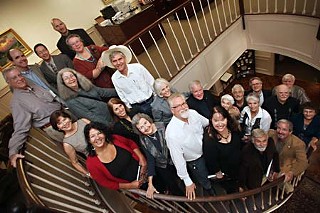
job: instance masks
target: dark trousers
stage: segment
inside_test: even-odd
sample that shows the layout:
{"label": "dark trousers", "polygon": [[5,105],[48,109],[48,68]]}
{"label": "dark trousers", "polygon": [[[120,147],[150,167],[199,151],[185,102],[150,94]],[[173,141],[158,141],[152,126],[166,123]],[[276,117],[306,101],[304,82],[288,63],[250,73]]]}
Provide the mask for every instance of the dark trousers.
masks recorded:
{"label": "dark trousers", "polygon": [[182,189],[183,184],[179,177],[177,176],[177,172],[174,166],[172,165],[167,165],[167,167],[165,168],[156,167],[156,176],[154,176],[154,185],[157,190],[161,193],[162,193],[167,190],[168,190],[170,194],[174,195],[183,196],[184,194],[183,187]]}
{"label": "dark trousers", "polygon": [[195,160],[188,162],[187,163],[188,168],[191,173],[191,176],[195,179],[194,181],[200,184],[204,189],[208,191],[212,190],[212,188],[210,180],[208,178],[208,171],[205,164],[204,158],[201,155],[201,157]]}
{"label": "dark trousers", "polygon": [[153,118],[152,114],[152,110],[151,103],[152,103],[154,98],[153,97],[155,96],[151,95],[152,96],[148,99],[140,103],[131,104],[132,107],[135,111],[147,114],[148,115],[152,118]]}

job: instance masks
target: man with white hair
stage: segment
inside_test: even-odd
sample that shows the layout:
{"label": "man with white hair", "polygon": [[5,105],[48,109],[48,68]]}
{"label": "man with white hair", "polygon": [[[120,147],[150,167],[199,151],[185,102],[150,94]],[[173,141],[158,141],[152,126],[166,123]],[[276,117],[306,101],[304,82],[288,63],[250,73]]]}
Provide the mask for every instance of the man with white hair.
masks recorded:
{"label": "man with white hair", "polygon": [[[189,108],[183,95],[179,93],[174,93],[167,99],[171,109],[173,116],[166,129],[165,135],[170,154],[177,171],[178,176],[184,181],[186,188],[186,196],[191,200],[195,199],[195,190],[196,186],[194,181],[200,184],[208,195],[214,195],[214,192],[212,188],[211,183],[208,178],[208,171],[206,167],[204,159],[202,156],[203,152],[202,149],[204,128],[209,125],[209,120],[201,115],[196,111]],[[188,172],[188,168],[194,179],[192,180]]]}
{"label": "man with white hair", "polygon": [[[310,100],[305,91],[302,87],[299,86],[294,84],[295,82],[295,76],[291,74],[285,74],[282,78],[282,84],[283,84],[287,85],[290,90],[290,96],[299,100],[300,104],[303,104],[307,102],[310,102]],[[276,94],[275,89],[272,90],[273,94]]]}
{"label": "man with white hair", "polygon": [[144,66],[139,63],[135,63],[129,64],[132,58],[132,53],[126,46],[122,45],[111,45],[107,51],[103,52],[102,57],[103,63],[109,67],[117,69],[115,73],[113,74],[111,79],[113,83],[119,97],[125,103],[128,108],[135,108],[139,111],[147,114],[152,118],[152,110],[151,105],[154,96],[153,91],[154,78]]}
{"label": "man with white hair", "polygon": [[238,108],[240,112],[242,111],[245,106],[247,106],[247,103],[245,97],[245,91],[242,85],[238,84],[235,84],[232,88],[231,92],[233,97],[235,101],[235,103],[233,105]]}
{"label": "man with white hair", "polygon": [[55,98],[51,95],[49,91],[37,85],[32,82],[28,82],[17,67],[13,66],[4,70],[2,73],[5,80],[12,90],[13,94],[10,104],[13,119],[14,131],[8,145],[10,161],[13,167],[16,167],[16,159],[25,157],[19,153],[20,150],[24,145],[27,140],[29,132],[32,126],[40,128],[44,131],[53,139],[57,141],[63,141],[63,133],[53,129],[49,121],[51,113],[62,108],[61,104],[55,100]]}
{"label": "man with white hair", "polygon": [[241,192],[245,189],[253,189],[259,187],[265,183],[267,179],[270,181],[272,181],[277,178],[279,171],[280,173],[279,159],[279,155],[276,149],[273,139],[268,137],[268,133],[261,129],[254,129],[252,132],[252,143],[248,143],[242,150],[241,155],[239,174],[239,183],[240,187],[239,191]]}
{"label": "man with white hair", "polygon": [[212,93],[208,90],[204,90],[199,80],[194,80],[189,83],[189,90],[191,93],[190,97],[187,100],[188,105],[190,109],[193,109],[203,116],[209,119],[211,119],[213,108],[214,106],[219,105],[219,102],[215,100],[215,99]]}

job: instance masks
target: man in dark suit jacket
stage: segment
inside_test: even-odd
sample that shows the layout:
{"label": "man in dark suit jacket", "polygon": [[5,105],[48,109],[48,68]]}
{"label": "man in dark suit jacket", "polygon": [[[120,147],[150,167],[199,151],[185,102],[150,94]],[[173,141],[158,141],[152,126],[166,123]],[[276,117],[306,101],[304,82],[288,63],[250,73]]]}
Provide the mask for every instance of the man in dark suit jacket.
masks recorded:
{"label": "man in dark suit jacket", "polygon": [[272,96],[272,92],[269,90],[263,90],[262,88],[263,84],[262,80],[258,77],[254,77],[249,80],[249,85],[251,89],[252,90],[246,91],[245,95],[246,97],[249,93],[253,93],[255,94],[259,97],[260,101],[259,103],[261,107],[263,103],[263,102],[271,96]]}
{"label": "man in dark suit jacket", "polygon": [[48,50],[46,46],[43,44],[39,43],[34,46],[34,51],[43,61],[40,66],[40,69],[44,75],[44,76],[50,85],[56,89],[57,89],[57,74],[62,68],[66,68],[66,67],[74,69],[73,63],[70,58],[66,55],[62,54],[58,55],[51,55]]}
{"label": "man in dark suit jacket", "polygon": [[193,109],[203,116],[209,119],[211,119],[214,106],[219,105],[219,101],[216,100],[212,93],[208,90],[203,90],[203,88],[199,80],[193,80],[189,85],[189,89],[191,93],[190,97],[187,99],[187,103],[190,109]]}
{"label": "man in dark suit jacket", "polygon": [[276,149],[274,142],[272,138],[268,138],[268,134],[261,129],[254,129],[252,132],[252,143],[247,144],[243,149],[241,155],[240,167],[239,172],[239,181],[240,191],[247,189],[253,189],[261,186],[267,179],[271,181],[277,177],[280,170],[279,155]]}
{"label": "man in dark suit jacket", "polygon": [[58,42],[57,43],[57,48],[62,52],[60,53],[66,54],[72,61],[75,55],[75,52],[72,50],[70,48],[66,43],[66,38],[71,34],[75,34],[79,35],[82,40],[84,44],[84,46],[95,45],[95,44],[88,34],[86,32],[84,29],[75,29],[71,30],[67,29],[67,28],[64,22],[57,18],[53,18],[51,21],[51,23],[53,27],[53,29],[61,34],[61,36]]}

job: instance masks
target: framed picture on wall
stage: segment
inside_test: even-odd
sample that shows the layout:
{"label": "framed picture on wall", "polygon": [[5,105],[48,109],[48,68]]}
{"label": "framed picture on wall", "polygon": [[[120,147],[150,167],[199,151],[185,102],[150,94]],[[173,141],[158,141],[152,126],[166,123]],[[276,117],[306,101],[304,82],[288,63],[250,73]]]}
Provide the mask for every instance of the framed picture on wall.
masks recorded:
{"label": "framed picture on wall", "polygon": [[11,63],[8,59],[7,57],[7,53],[10,49],[15,48],[17,48],[21,50],[26,56],[33,52],[32,51],[31,49],[23,40],[13,29],[10,29],[0,34],[0,70],[2,70],[7,67],[11,65]]}
{"label": "framed picture on wall", "polygon": [[113,1],[114,0],[102,0],[105,5],[111,4]]}

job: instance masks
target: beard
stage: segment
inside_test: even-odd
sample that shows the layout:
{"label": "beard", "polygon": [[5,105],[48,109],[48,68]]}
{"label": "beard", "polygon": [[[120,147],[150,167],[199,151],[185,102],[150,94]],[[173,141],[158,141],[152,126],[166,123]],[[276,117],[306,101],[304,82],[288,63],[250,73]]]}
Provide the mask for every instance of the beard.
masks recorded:
{"label": "beard", "polygon": [[267,147],[258,147],[254,144],[255,147],[258,151],[263,152],[265,151]]}
{"label": "beard", "polygon": [[189,109],[184,109],[186,110],[181,110],[180,112],[180,116],[185,119],[187,119],[189,116]]}

